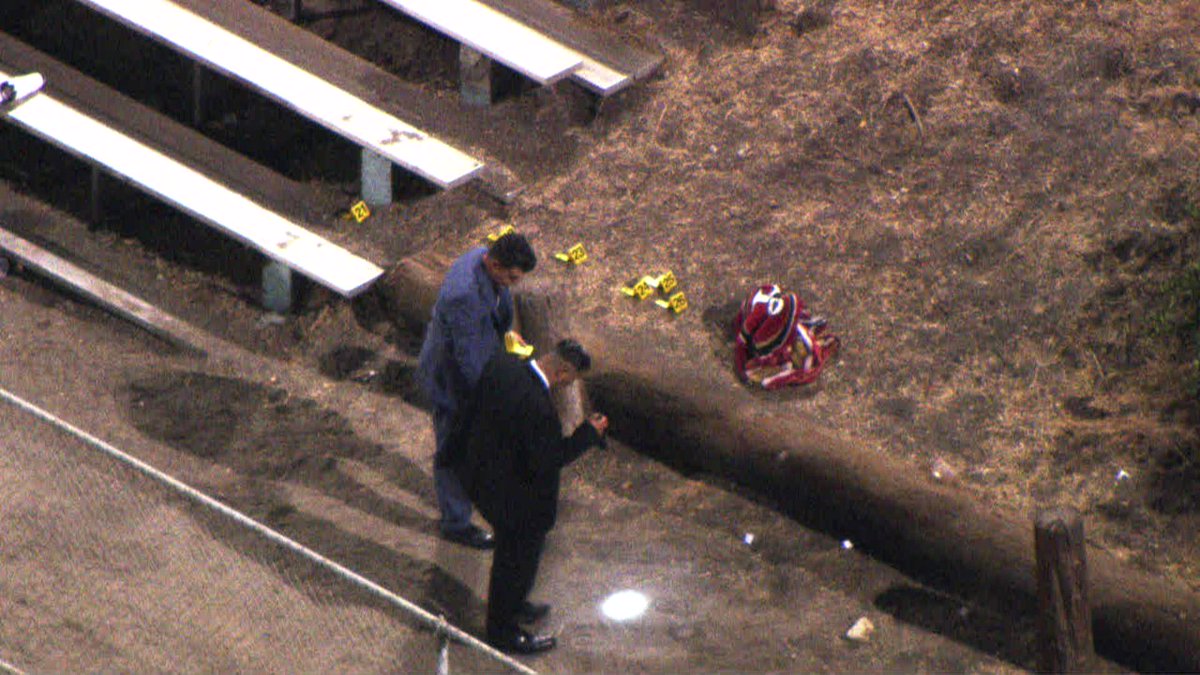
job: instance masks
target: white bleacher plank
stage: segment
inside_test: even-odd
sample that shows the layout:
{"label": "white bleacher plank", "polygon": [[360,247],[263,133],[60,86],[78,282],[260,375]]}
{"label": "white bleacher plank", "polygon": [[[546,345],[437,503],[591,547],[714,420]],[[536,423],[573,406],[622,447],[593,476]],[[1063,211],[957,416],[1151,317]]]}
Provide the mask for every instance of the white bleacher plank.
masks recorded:
{"label": "white bleacher plank", "polygon": [[204,355],[206,350],[188,337],[195,332],[184,322],[118,287],[108,283],[64,259],[59,257],[0,227],[0,250],[4,251],[27,266],[38,271],[53,280],[66,285],[82,296],[91,300],[110,312],[131,322],[179,347]]}
{"label": "white bleacher plank", "polygon": [[633,76],[619,72],[590,58],[583,57],[583,66],[572,75],[573,78],[599,94],[606,96],[610,95],[624,88],[633,82]]}
{"label": "white bleacher plank", "polygon": [[583,65],[583,59],[579,54],[504,14],[473,0],[380,0],[383,2],[503,64],[544,85],[553,83],[573,73]]}
{"label": "white bleacher plank", "polygon": [[259,89],[272,98],[314,121],[444,188],[454,187],[474,177],[483,168],[481,162],[351,94],[213,23],[166,0],[78,0],[158,40],[171,44],[213,68]]}
{"label": "white bleacher plank", "polygon": [[[163,154],[119,132],[42,92],[22,102],[0,117],[17,123],[24,128],[71,153],[96,163],[203,221],[233,236],[285,265],[349,298],[363,290],[382,274],[382,269]],[[0,80],[10,76],[0,71]]]}
{"label": "white bleacher plank", "polygon": [[16,106],[23,100],[39,92],[45,84],[44,76],[36,72],[17,76],[0,82],[0,110]]}
{"label": "white bleacher plank", "polygon": [[[633,81],[632,76],[617,71],[494,9],[474,0],[378,0],[421,21],[427,25],[468,45],[492,59],[508,66],[543,84],[551,83],[566,74],[599,94],[609,95],[626,87]],[[553,68],[549,67],[548,52],[564,64],[575,63],[576,70],[559,72],[552,78]],[[542,72],[534,72],[539,66]]]}

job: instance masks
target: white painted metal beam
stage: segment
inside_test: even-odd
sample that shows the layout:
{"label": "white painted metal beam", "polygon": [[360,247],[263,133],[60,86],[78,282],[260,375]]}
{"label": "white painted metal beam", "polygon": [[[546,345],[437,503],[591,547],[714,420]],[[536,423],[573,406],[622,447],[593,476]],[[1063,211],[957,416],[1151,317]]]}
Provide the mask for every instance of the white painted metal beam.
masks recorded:
{"label": "white painted metal beam", "polygon": [[634,81],[631,75],[619,72],[597,61],[581,55],[583,59],[583,66],[573,74],[572,78],[599,94],[607,96],[623,89]]}
{"label": "white painted metal beam", "polygon": [[203,355],[207,352],[187,336],[193,329],[177,318],[114,285],[108,283],[66,260],[47,251],[0,227],[0,248],[29,267],[39,271],[51,279],[66,285],[110,312],[137,325],[177,346]]}
{"label": "white painted metal beam", "polygon": [[444,188],[454,187],[474,177],[484,167],[481,162],[407,123],[208,20],[166,0],[78,0],[83,3],[189,55],[216,70],[259,89],[268,96],[308,118]]}
{"label": "white painted metal beam", "polygon": [[572,74],[584,64],[580,55],[526,25],[475,0],[379,0],[386,4],[459,41],[543,85],[551,84]]}
{"label": "white painted metal beam", "polygon": [[619,72],[494,9],[474,0],[379,0],[474,49],[542,84],[549,84],[567,75],[599,94],[609,95],[629,85],[633,80],[631,75]]}
{"label": "white painted metal beam", "polygon": [[[10,121],[72,154],[104,167],[116,175],[247,244],[272,258],[344,296],[353,296],[365,289],[383,273],[382,269],[162,153],[57,100],[44,91],[3,111],[0,118]],[[13,75],[0,71],[0,82]]]}

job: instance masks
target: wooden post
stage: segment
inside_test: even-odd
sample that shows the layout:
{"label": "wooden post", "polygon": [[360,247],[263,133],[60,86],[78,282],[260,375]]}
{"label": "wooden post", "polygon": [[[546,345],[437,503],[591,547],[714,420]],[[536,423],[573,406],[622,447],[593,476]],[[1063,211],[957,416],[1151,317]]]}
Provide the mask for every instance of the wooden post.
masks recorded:
{"label": "wooden post", "polygon": [[302,11],[302,0],[290,0],[289,19],[293,22],[297,22],[301,19]]}
{"label": "wooden post", "polygon": [[1090,671],[1094,657],[1094,650],[1087,577],[1086,548],[1082,519],[1078,513],[1069,509],[1053,509],[1040,512],[1035,523],[1035,541],[1039,614],[1039,671],[1046,673],[1081,673]]}

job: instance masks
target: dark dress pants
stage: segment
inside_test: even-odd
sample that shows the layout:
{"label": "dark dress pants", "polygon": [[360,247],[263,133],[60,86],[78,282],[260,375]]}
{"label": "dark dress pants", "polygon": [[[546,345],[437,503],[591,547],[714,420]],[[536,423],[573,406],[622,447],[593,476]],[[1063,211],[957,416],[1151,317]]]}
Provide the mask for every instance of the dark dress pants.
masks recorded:
{"label": "dark dress pants", "polygon": [[533,588],[546,537],[546,532],[527,532],[498,528],[494,530],[495,546],[489,584],[487,614],[487,634],[490,640],[513,635],[518,629],[517,614]]}
{"label": "dark dress pants", "polygon": [[471,527],[472,504],[462,485],[457,473],[447,466],[441,466],[443,456],[448,452],[448,444],[455,419],[454,411],[435,406],[432,413],[435,435],[435,443],[434,482],[438,505],[441,513],[440,526],[442,533],[461,532]]}

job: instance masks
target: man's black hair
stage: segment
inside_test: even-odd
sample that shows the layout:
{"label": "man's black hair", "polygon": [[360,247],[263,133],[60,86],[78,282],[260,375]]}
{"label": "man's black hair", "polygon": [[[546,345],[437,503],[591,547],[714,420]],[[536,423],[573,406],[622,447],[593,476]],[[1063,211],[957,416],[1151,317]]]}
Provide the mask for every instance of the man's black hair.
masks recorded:
{"label": "man's black hair", "polygon": [[537,257],[530,243],[526,237],[518,233],[509,233],[499,238],[491,244],[488,250],[488,256],[505,268],[519,267],[525,273],[531,272],[537,264]]}
{"label": "man's black hair", "polygon": [[555,351],[559,358],[568,363],[579,373],[583,373],[589,370],[591,366],[591,358],[580,343],[572,339],[564,339],[557,343]]}

